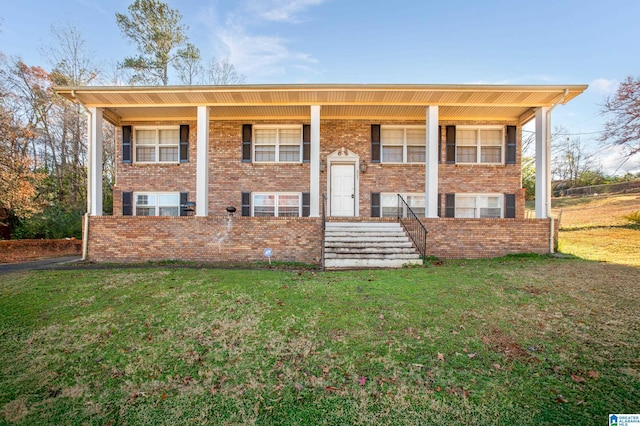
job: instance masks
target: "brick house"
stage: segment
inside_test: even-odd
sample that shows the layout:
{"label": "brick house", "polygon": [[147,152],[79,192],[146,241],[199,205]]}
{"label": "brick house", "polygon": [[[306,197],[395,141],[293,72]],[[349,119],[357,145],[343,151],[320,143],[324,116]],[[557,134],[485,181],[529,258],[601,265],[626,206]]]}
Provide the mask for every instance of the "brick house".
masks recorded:
{"label": "brick house", "polygon": [[[428,229],[424,255],[445,258],[489,257],[522,252],[547,253],[553,250],[555,231],[550,212],[549,122],[551,110],[585,91],[585,86],[404,85],[251,85],[235,86],[115,87],[59,87],[57,93],[86,107],[89,112],[89,190],[84,249],[86,259],[98,261],[138,261],[172,259],[203,261],[264,261],[263,248],[272,248],[273,259],[321,264],[328,259],[325,230],[337,225],[345,236],[360,226],[367,229],[399,223],[398,217],[406,218],[402,232],[412,234],[411,225]],[[536,219],[525,218],[521,173],[521,127],[532,119],[536,126]],[[113,216],[102,215],[102,120],[117,125],[116,174]],[[384,260],[374,253],[373,243],[385,239],[372,233],[360,266],[384,266]],[[238,211],[231,216],[226,208],[233,207]]]}

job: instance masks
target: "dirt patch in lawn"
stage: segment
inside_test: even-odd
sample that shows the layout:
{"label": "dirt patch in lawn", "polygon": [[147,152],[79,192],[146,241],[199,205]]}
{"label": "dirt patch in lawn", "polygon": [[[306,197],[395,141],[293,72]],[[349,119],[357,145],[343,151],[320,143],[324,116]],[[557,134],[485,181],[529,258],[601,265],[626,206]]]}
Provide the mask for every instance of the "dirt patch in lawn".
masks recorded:
{"label": "dirt patch in lawn", "polygon": [[493,329],[490,333],[482,336],[481,338],[484,344],[488,346],[492,350],[503,355],[506,361],[514,361],[539,362],[536,358],[532,357],[526,350],[522,348],[512,336],[505,335],[503,331],[499,329]]}

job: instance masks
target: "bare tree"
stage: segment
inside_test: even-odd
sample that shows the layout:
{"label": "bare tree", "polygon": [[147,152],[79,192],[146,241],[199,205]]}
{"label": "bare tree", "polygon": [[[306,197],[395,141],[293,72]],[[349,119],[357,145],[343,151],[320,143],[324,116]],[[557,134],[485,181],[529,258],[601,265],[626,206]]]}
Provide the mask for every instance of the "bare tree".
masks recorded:
{"label": "bare tree", "polygon": [[[52,101],[57,105],[58,123],[59,164],[55,165],[58,178],[59,200],[65,200],[70,208],[77,209],[82,209],[84,205],[86,184],[86,171],[85,167],[87,154],[86,113],[81,105],[67,101],[56,95],[52,95]],[[42,50],[52,67],[51,78],[56,85],[79,86],[89,85],[98,80],[99,74],[99,68],[95,61],[93,53],[89,50],[83,37],[74,25],[51,26],[51,43]]]}
{"label": "bare tree", "polygon": [[554,179],[564,181],[566,187],[575,187],[581,185],[583,175],[587,172],[597,170],[597,165],[592,156],[587,153],[584,145],[579,137],[571,138],[567,136],[554,144],[552,151],[552,172]]}
{"label": "bare tree", "polygon": [[606,99],[601,111],[609,119],[605,124],[605,128],[601,138],[601,142],[607,142],[624,147],[624,154],[628,158],[640,151],[640,78],[634,78],[630,76],[618,86],[616,93]]}
{"label": "bare tree", "polygon": [[237,71],[234,65],[229,62],[225,59],[217,62],[214,58],[212,58],[204,72],[203,80],[203,84],[222,85],[228,85],[241,84],[245,83],[246,77]]}

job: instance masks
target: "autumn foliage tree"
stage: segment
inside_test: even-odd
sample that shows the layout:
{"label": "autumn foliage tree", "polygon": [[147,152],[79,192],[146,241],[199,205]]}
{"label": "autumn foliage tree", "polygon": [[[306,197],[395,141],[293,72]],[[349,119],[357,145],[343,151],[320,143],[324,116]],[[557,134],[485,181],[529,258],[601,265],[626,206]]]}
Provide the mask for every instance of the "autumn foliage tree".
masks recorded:
{"label": "autumn foliage tree", "polygon": [[73,27],[58,27],[52,29],[51,45],[45,50],[52,67],[50,72],[39,66],[29,66],[19,58],[0,57],[0,222],[9,222],[14,236],[45,238],[72,236],[80,237],[80,217],[86,207],[86,168],[87,144],[86,113],[80,105],[67,101],[55,93],[54,85],[87,85],[97,78],[97,70],[86,50],[83,39]]}
{"label": "autumn foliage tree", "polygon": [[34,170],[33,163],[28,151],[28,145],[33,135],[30,129],[21,125],[17,122],[13,113],[0,104],[0,218],[11,222],[16,219],[27,218],[33,214],[42,210],[43,204],[38,198],[39,193],[38,188],[43,182],[45,175]]}
{"label": "autumn foliage tree", "polygon": [[602,113],[608,117],[601,139],[604,142],[608,142],[623,147],[627,158],[635,154],[640,152],[640,78],[634,78],[629,75],[618,87],[617,92],[607,98],[602,108]]}

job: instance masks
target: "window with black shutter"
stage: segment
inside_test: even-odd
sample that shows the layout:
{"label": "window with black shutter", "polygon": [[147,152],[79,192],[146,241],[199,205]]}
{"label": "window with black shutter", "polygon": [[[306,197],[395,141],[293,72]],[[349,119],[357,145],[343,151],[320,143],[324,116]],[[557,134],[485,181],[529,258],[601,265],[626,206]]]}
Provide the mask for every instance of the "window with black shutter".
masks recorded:
{"label": "window with black shutter", "polygon": [[251,193],[249,192],[242,192],[241,195],[241,206],[242,216],[251,216]]}
{"label": "window with black shutter", "polygon": [[180,125],[180,129],[179,160],[182,164],[183,163],[189,162],[189,125]]}
{"label": "window with black shutter", "polygon": [[446,164],[455,164],[456,144],[456,126],[446,126]]}
{"label": "window with black shutter", "polygon": [[125,216],[132,216],[133,214],[133,192],[122,192],[122,215]]}
{"label": "window with black shutter", "polygon": [[132,126],[122,126],[122,163],[132,163]]}
{"label": "window with black shutter", "polygon": [[371,195],[371,217],[380,217],[381,215],[381,194],[378,192],[372,192]]}
{"label": "window with black shutter", "polygon": [[516,155],[517,133],[517,126],[506,126],[506,164],[516,164]]}
{"label": "window with black shutter", "polygon": [[516,199],[515,194],[505,194],[505,213],[504,217],[507,218],[515,218],[516,216]]}
{"label": "window with black shutter", "polygon": [[305,217],[309,217],[310,215],[310,193],[308,192],[303,192],[302,195],[302,216]]}
{"label": "window with black shutter", "polygon": [[438,163],[442,163],[442,126],[439,125],[438,128]]}
{"label": "window with black shutter", "polygon": [[242,162],[251,162],[252,155],[251,151],[252,151],[252,124],[242,124]]}
{"label": "window with black shutter", "polygon": [[371,124],[371,163],[379,163],[381,159],[381,126],[378,124]]}
{"label": "window with black shutter", "polygon": [[188,216],[190,212],[189,207],[187,204],[188,202],[188,192],[180,192],[180,216]]}
{"label": "window with black shutter", "polygon": [[303,162],[307,163],[310,162],[311,135],[311,126],[308,124],[304,124],[303,127]]}
{"label": "window with black shutter", "polygon": [[445,194],[445,217],[450,218],[454,218],[455,216],[455,194],[454,194],[448,193],[450,194]]}

